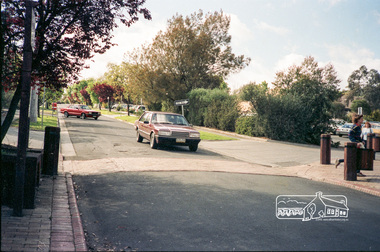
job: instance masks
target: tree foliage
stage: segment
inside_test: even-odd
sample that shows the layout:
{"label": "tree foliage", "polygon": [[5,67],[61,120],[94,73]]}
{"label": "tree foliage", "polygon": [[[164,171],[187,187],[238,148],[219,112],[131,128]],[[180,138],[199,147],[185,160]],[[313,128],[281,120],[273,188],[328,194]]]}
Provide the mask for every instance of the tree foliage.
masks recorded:
{"label": "tree foliage", "polygon": [[353,112],[357,112],[359,107],[361,107],[363,115],[370,115],[371,113],[371,109],[369,103],[365,100],[354,100],[351,105],[351,111]]}
{"label": "tree foliage", "polygon": [[[83,68],[86,60],[92,58],[95,53],[103,53],[113,45],[111,32],[117,27],[118,19],[124,24],[129,26],[138,20],[139,13],[147,19],[151,18],[148,10],[140,7],[146,0],[137,0],[125,1],[115,0],[93,1],[88,0],[80,1],[63,0],[59,1],[45,0],[39,0],[36,9],[36,42],[33,57],[33,76],[45,85],[56,87],[64,86],[68,83],[76,80],[79,73]],[[4,64],[5,68],[3,74],[5,78],[4,85],[11,86],[18,82],[19,68],[21,60],[24,21],[25,1],[3,0],[2,5],[2,15],[6,21],[2,23],[5,60],[8,64]]]}
{"label": "tree foliage", "polygon": [[228,33],[230,25],[230,18],[222,12],[217,12],[204,14],[202,10],[187,17],[178,14],[168,21],[168,26],[166,31],[160,31],[151,44],[143,46],[141,49],[137,49],[129,55],[129,62],[135,65],[133,73],[134,82],[138,84],[140,91],[145,97],[149,97],[150,103],[159,103],[165,100],[173,101],[179,99],[183,99],[187,93],[193,89],[200,88],[212,89],[220,86],[226,76],[242,69],[249,64],[250,59],[243,56],[236,56],[232,51],[230,43],[232,38]]}
{"label": "tree foliage", "polygon": [[[32,65],[32,85],[36,85],[37,81],[42,85],[57,90],[78,79],[78,75],[85,65],[85,60],[92,58],[95,53],[103,53],[112,46],[112,32],[119,21],[128,27],[139,19],[140,14],[147,19],[151,18],[149,11],[141,7],[146,0],[106,0],[102,1],[82,0],[39,0],[36,8],[36,17],[35,42]],[[25,1],[3,0],[1,6],[1,53],[2,57],[1,64],[1,88],[10,89],[17,87],[12,100],[9,110],[2,126],[1,138],[3,139],[13,119],[16,108],[21,96],[19,85],[21,73],[22,49],[24,35],[25,9]]]}
{"label": "tree foliage", "polygon": [[113,102],[114,100],[115,89],[112,86],[105,83],[101,83],[103,84],[96,84],[92,89],[97,96],[98,96],[99,102],[104,103],[109,101]]}
{"label": "tree foliage", "polygon": [[255,120],[258,127],[256,130],[265,136],[274,139],[287,140],[295,142],[319,143],[320,134],[328,131],[328,123],[331,116],[332,106],[333,102],[339,95],[337,86],[339,82],[333,66],[329,65],[321,68],[315,60],[311,57],[307,57],[300,66],[292,66],[285,72],[280,72],[276,74],[276,78],[273,84],[275,89],[271,90],[265,82],[259,85],[252,83],[245,86],[240,90],[240,94],[243,100],[251,101],[257,119]]}
{"label": "tree foliage", "polygon": [[350,90],[348,94],[348,99],[352,101],[356,95],[367,100],[372,110],[380,109],[380,75],[378,71],[374,69],[368,70],[366,66],[364,65],[357,70],[352,73],[348,79],[348,87]]}
{"label": "tree foliage", "polygon": [[239,115],[239,111],[237,97],[228,93],[227,90],[217,89],[208,89],[201,88],[197,89],[194,89],[188,93],[188,97],[190,101],[187,117],[191,123],[197,125],[215,128],[223,130],[231,131],[235,131],[235,123]]}

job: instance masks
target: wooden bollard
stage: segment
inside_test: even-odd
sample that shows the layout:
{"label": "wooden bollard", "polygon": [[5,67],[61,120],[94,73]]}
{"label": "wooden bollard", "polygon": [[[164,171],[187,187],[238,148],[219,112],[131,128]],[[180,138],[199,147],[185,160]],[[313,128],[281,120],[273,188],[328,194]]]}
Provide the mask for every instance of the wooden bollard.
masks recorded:
{"label": "wooden bollard", "polygon": [[356,181],[357,179],[357,172],[356,174],[357,166],[357,150],[356,143],[348,142],[345,144],[344,157],[344,180],[352,181]]}
{"label": "wooden bollard", "polygon": [[[374,147],[374,139],[376,136],[376,134],[372,133],[371,133],[367,135],[367,143],[366,148],[368,149],[372,149],[374,150],[373,145]],[[376,157],[376,151],[373,152],[373,158],[375,161]]]}
{"label": "wooden bollard", "polygon": [[373,139],[376,135],[373,133],[371,133],[367,135],[367,141],[366,148],[369,149],[373,149]]}
{"label": "wooden bollard", "polygon": [[331,135],[329,134],[323,134],[321,135],[320,144],[320,163],[323,164],[330,164],[331,162]]}
{"label": "wooden bollard", "polygon": [[380,152],[380,136],[373,136],[372,139],[372,149],[376,152]]}

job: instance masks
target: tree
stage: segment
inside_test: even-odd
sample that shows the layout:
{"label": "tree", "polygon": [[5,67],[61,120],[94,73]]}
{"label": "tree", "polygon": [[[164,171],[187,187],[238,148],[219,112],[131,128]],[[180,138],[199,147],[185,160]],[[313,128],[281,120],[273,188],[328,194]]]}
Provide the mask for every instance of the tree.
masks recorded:
{"label": "tree", "polygon": [[[339,81],[333,66],[329,65],[322,68],[318,67],[318,63],[311,57],[307,57],[300,66],[290,66],[286,72],[280,72],[276,74],[276,80],[273,82],[274,90],[269,89],[267,83],[263,83],[259,85],[252,83],[243,87],[240,91],[242,99],[251,102],[257,118],[255,121],[258,126],[257,132],[260,132],[269,138],[299,142],[318,144],[320,139],[320,134],[327,132],[332,110],[333,101],[338,97],[339,93],[337,87]],[[257,135],[254,131],[252,134]]]}
{"label": "tree", "polygon": [[[117,20],[123,24],[129,26],[136,22],[141,14],[147,19],[151,18],[149,11],[141,7],[146,0],[131,0],[127,1],[119,0],[90,1],[72,0],[53,1],[49,0],[39,0],[36,10],[36,44],[34,49],[32,71],[32,86],[39,80],[44,86],[57,88],[64,87],[69,83],[78,79],[78,75],[85,65],[85,60],[92,58],[95,53],[103,53],[114,45],[111,41],[113,29],[117,27]],[[2,19],[1,30],[3,35],[1,43],[4,57],[1,69],[2,88],[8,89],[17,88],[6,118],[2,127],[2,140],[5,135],[13,118],[20,95],[19,86],[22,49],[23,32],[25,5],[25,1],[2,0]]]}
{"label": "tree", "polygon": [[348,94],[348,99],[353,101],[355,96],[359,96],[367,100],[372,110],[380,109],[380,74],[377,70],[373,69],[368,71],[367,67],[364,65],[357,70],[352,73],[348,79],[348,87],[350,90]]}
{"label": "tree", "polygon": [[345,105],[340,102],[333,102],[332,107],[331,114],[333,118],[338,118],[342,119],[345,118],[347,113],[345,109]]}
{"label": "tree", "polygon": [[273,84],[275,87],[274,92],[279,95],[290,94],[300,99],[303,104],[308,110],[306,114],[299,115],[307,118],[306,124],[310,126],[310,130],[307,134],[308,142],[313,143],[319,143],[320,134],[328,131],[328,122],[331,116],[333,102],[339,97],[338,85],[341,81],[337,79],[337,74],[332,64],[329,64],[324,67],[319,67],[318,64],[313,57],[310,56],[305,58],[300,66],[293,66],[289,68],[287,72],[280,72],[276,74],[276,78]]}
{"label": "tree", "polygon": [[240,120],[239,123],[244,124],[248,121],[254,124],[249,130],[243,128],[239,125],[239,132],[247,132],[251,135],[256,136],[262,136],[277,140],[281,140],[304,143],[311,142],[309,135],[311,127],[310,127],[308,115],[308,110],[301,98],[290,93],[281,95],[275,94],[269,89],[267,83],[264,82],[258,85],[253,83],[243,86],[240,90],[241,99],[248,101],[252,104],[253,110],[252,119],[249,119],[244,121]]}
{"label": "tree", "polygon": [[363,115],[370,115],[371,113],[371,109],[369,103],[365,100],[354,100],[351,105],[351,111],[353,112],[357,112],[359,107],[361,107]]}
{"label": "tree", "polygon": [[235,123],[239,115],[239,109],[237,103],[237,97],[234,95],[230,95],[227,90],[223,90],[218,88],[212,89],[208,89],[201,88],[197,89],[194,89],[188,93],[188,97],[190,101],[187,117],[191,123],[197,125],[204,126],[230,131],[235,131]]}
{"label": "tree", "polygon": [[[92,89],[94,92],[98,97],[100,103],[113,102],[114,100],[115,89],[112,86],[105,83],[101,84],[96,84]],[[101,108],[100,105],[99,103],[99,108]]]}
{"label": "tree", "polygon": [[185,94],[193,89],[200,88],[212,89],[220,87],[226,77],[231,73],[239,71],[245,67],[250,63],[250,59],[243,56],[244,55],[236,56],[232,51],[231,44],[231,37],[228,33],[230,25],[230,18],[222,12],[209,13],[205,14],[201,10],[198,12],[186,17],[178,14],[168,21],[168,26],[166,31],[160,31],[151,44],[136,50],[129,55],[129,61],[136,66],[135,73],[141,89],[145,90],[144,93],[158,102],[165,100],[173,101],[184,98]]}
{"label": "tree", "polygon": [[92,105],[91,102],[91,98],[89,94],[85,88],[81,90],[80,89],[80,94],[81,94],[84,100],[84,103],[88,105]]}

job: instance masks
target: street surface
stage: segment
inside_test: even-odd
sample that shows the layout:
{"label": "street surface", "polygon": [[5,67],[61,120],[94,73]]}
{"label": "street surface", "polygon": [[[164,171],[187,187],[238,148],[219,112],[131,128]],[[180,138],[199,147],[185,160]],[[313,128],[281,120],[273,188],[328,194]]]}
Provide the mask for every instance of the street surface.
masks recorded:
{"label": "street surface", "polygon": [[[90,119],[64,118],[76,154],[64,158],[71,167],[84,228],[88,245],[91,250],[252,250],[380,250],[380,241],[378,231],[380,198],[343,187],[292,177],[256,175],[240,173],[216,172],[207,172],[211,168],[217,168],[221,171],[267,167],[274,169],[311,163],[319,160],[319,148],[292,144],[286,144],[274,141],[264,142],[243,140],[214,142],[202,141],[197,152],[191,152],[185,147],[174,147],[152,150],[147,142],[137,144],[133,126],[102,115],[97,121]],[[348,216],[343,218],[322,218],[305,221],[301,219],[277,218],[278,196],[285,195],[292,199],[306,194],[308,199],[316,197],[316,192],[322,192],[326,196],[345,196]],[[343,156],[343,150],[334,150],[332,156],[337,157]]]}

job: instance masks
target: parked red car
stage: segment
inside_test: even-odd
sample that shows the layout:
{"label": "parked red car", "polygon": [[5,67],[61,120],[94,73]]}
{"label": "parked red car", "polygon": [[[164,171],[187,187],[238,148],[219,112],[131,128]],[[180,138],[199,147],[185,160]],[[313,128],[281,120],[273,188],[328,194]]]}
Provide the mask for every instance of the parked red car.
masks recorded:
{"label": "parked red car", "polygon": [[190,150],[194,152],[198,149],[198,145],[201,140],[200,138],[200,134],[197,130],[193,129],[191,125],[187,121],[184,116],[179,114],[164,112],[157,112],[145,111],[141,116],[135,123],[136,135],[137,142],[141,142],[145,139],[149,140],[151,148],[155,149],[161,145],[181,145],[188,146]]}
{"label": "parked red car", "polygon": [[89,117],[93,118],[96,120],[101,116],[101,112],[96,111],[92,110],[86,105],[70,105],[70,106],[66,108],[63,108],[59,111],[65,115],[65,117],[73,116],[77,116],[79,118],[85,119]]}

